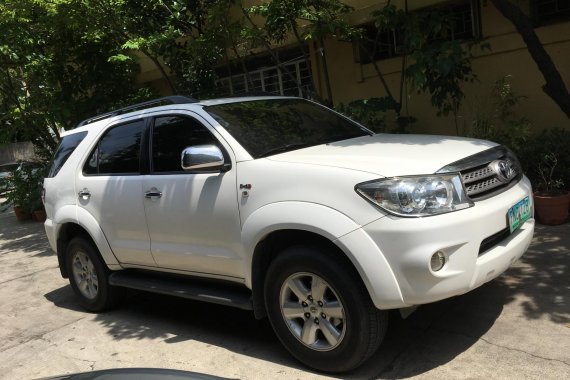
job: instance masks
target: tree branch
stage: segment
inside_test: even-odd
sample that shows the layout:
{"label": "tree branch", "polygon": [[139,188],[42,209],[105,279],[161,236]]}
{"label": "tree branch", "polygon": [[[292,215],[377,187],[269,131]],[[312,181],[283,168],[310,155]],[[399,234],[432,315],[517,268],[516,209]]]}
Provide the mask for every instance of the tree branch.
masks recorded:
{"label": "tree branch", "polygon": [[[281,62],[279,58],[270,45],[265,39],[261,37],[259,39],[262,44],[268,53],[269,53],[276,64],[280,71],[284,72],[296,86],[300,89],[302,94],[304,93],[301,85],[297,79]],[[254,28],[259,31],[259,27],[255,24],[244,7],[240,5],[240,8],[244,16],[249,23]]]}
{"label": "tree branch", "polygon": [[519,7],[508,0],[490,0],[493,4],[505,18],[507,18],[515,27],[523,39],[531,56],[535,62],[543,76],[546,82],[542,87],[544,92],[555,102],[566,115],[570,119],[570,95],[560,74],[550,56],[547,52],[536,34],[531,21],[528,16],[523,13]]}

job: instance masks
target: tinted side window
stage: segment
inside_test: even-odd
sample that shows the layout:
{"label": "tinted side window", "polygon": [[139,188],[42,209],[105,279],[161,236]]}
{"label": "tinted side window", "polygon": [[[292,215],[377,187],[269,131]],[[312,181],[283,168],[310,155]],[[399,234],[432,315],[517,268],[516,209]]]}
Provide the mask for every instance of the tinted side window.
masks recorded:
{"label": "tinted side window", "polygon": [[55,177],[63,166],[69,157],[84,138],[87,134],[87,132],[79,132],[63,137],[54,155],[52,165],[48,174],[48,177]]}
{"label": "tinted side window", "polygon": [[207,128],[193,118],[178,116],[157,117],[154,123],[152,135],[152,156],[153,172],[181,172],[181,154],[184,148],[191,146],[210,144],[219,145],[217,141]]}
{"label": "tinted side window", "polygon": [[112,128],[107,131],[100,140],[85,165],[84,170],[84,174],[135,174],[140,172],[140,164],[141,142],[145,127],[145,120],[137,120],[137,121],[119,125]]}

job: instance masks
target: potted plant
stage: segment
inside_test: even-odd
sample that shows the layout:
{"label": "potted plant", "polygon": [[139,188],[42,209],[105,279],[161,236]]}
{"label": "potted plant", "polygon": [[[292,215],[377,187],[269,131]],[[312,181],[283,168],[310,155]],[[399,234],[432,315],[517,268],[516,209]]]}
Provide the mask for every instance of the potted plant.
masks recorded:
{"label": "potted plant", "polygon": [[[43,177],[45,172],[44,168],[37,165],[30,165],[22,164],[9,175],[1,180],[0,188],[6,189],[4,195],[6,199],[2,204],[12,204],[16,217],[20,221],[30,219],[36,210],[43,210],[43,205],[41,201],[41,193]],[[41,211],[38,216],[41,218]]]}
{"label": "potted plant", "polygon": [[13,206],[14,212],[18,221],[22,221],[28,219],[32,216],[25,206],[28,198],[29,187],[19,166],[18,168],[14,170],[6,177],[2,178],[2,187],[5,191],[4,195],[6,200],[1,205],[10,204]]}
{"label": "potted plant", "polygon": [[555,168],[558,163],[557,155],[554,153],[547,153],[538,163],[538,176],[537,190],[534,194],[535,211],[535,215],[537,219],[541,224],[552,225],[562,224],[567,220],[570,201],[570,192],[562,188],[564,184],[562,180],[555,176]]}
{"label": "potted plant", "polygon": [[41,198],[42,183],[40,181],[39,185],[34,188],[31,193],[29,209],[31,210],[32,219],[39,222],[44,222],[46,219],[46,214]]}

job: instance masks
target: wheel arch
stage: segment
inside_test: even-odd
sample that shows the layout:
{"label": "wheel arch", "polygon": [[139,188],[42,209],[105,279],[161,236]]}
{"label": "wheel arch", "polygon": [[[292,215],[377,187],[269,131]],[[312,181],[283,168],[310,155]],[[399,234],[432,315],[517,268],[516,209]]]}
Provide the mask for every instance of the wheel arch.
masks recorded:
{"label": "wheel arch", "polygon": [[291,247],[301,245],[306,246],[317,247],[324,251],[333,259],[339,262],[346,268],[354,273],[364,285],[361,274],[347,254],[329,238],[317,233],[310,231],[298,229],[282,229],[273,231],[265,236],[256,246],[253,253],[251,268],[251,280],[252,296],[255,317],[259,319],[265,317],[266,313],[264,299],[264,285],[267,271],[273,260],[284,250]]}
{"label": "wheel arch", "polygon": [[56,222],[56,248],[60,270],[62,277],[68,278],[67,267],[66,269],[65,258],[68,243],[76,236],[86,236],[96,248],[103,262],[111,269],[119,269],[120,265],[117,259],[113,253],[102,230],[94,217],[84,209],[74,206],[68,206],[60,209],[54,219]]}
{"label": "wheel arch", "polygon": [[244,261],[245,284],[252,290],[254,311],[257,318],[265,316],[263,297],[263,287],[266,269],[271,262],[284,247],[309,242],[331,248],[327,250],[357,273],[358,277],[364,284],[375,306],[380,309],[389,309],[410,306],[404,304],[398,282],[388,262],[377,245],[358,223],[336,210],[319,204],[304,202],[278,202],[261,207],[248,217],[242,227],[242,240],[248,260]]}

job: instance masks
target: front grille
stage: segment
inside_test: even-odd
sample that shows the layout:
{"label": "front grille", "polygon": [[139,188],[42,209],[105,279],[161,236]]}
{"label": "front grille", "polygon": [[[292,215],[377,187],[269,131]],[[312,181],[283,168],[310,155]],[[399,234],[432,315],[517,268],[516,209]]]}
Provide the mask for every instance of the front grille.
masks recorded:
{"label": "front grille", "polygon": [[495,194],[509,187],[511,183],[519,178],[520,170],[517,164],[513,164],[517,171],[517,174],[507,182],[500,180],[498,175],[491,167],[491,162],[482,168],[471,169],[467,169],[460,172],[463,180],[467,195],[473,200],[479,200]]}
{"label": "front grille", "polygon": [[489,250],[497,245],[502,241],[507,238],[510,234],[510,230],[508,227],[484,239],[481,243],[479,251],[478,256],[480,256]]}
{"label": "front grille", "polygon": [[[499,181],[499,180],[494,172],[487,166],[485,169],[474,172],[470,172],[462,173],[463,180],[466,190],[468,196],[473,199],[475,195],[488,192],[501,186],[505,186],[509,184]],[[485,176],[481,175],[473,175],[473,173],[479,172],[483,170],[486,174]]]}
{"label": "front grille", "polygon": [[[446,166],[438,171],[438,173],[455,172],[460,171],[467,196],[474,201],[486,199],[507,189],[516,183],[522,176],[522,171],[517,159],[506,147],[498,146],[466,158]],[[506,171],[509,175],[505,176]]]}

